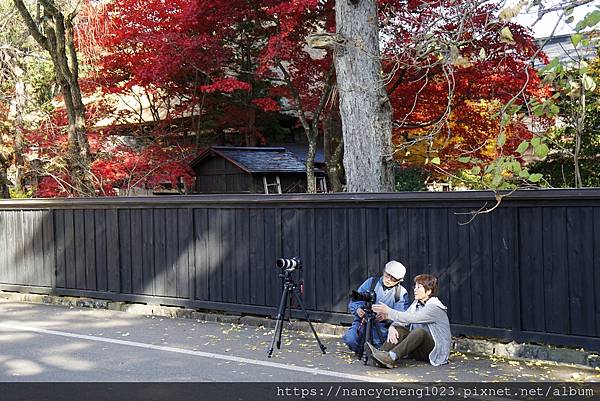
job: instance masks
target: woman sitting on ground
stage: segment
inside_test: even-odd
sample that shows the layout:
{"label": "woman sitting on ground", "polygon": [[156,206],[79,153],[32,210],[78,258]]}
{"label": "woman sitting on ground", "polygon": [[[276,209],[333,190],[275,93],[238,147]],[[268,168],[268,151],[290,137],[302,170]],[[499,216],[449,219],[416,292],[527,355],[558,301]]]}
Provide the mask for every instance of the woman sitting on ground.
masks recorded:
{"label": "woman sitting on ground", "polygon": [[449,321],[447,315],[447,309],[436,296],[438,285],[436,276],[423,274],[415,277],[414,282],[414,301],[406,312],[397,311],[384,304],[379,303],[372,306],[373,311],[385,319],[390,319],[394,321],[388,332],[387,340],[378,350],[371,344],[366,343],[374,359],[387,368],[393,368],[401,358],[410,358],[429,362],[433,367],[447,363],[451,345],[451,335]]}

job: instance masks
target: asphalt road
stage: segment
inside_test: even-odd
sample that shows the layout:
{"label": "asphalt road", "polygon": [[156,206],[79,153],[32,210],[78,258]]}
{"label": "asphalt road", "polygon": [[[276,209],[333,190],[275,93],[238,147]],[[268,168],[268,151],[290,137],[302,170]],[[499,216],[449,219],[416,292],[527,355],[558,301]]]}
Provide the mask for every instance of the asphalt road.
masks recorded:
{"label": "asphalt road", "polygon": [[312,334],[284,331],[282,350],[276,349],[272,358],[266,357],[273,330],[259,327],[135,315],[122,312],[0,301],[0,382],[99,382],[141,381],[154,382],[348,382],[375,381],[412,382],[418,381],[471,382],[506,381],[600,381],[600,372],[586,369],[534,362],[515,361],[454,353],[448,365],[437,367],[418,362],[407,362],[392,371],[364,365],[355,359],[338,338],[321,336],[322,340],[328,348],[326,355],[322,355]]}

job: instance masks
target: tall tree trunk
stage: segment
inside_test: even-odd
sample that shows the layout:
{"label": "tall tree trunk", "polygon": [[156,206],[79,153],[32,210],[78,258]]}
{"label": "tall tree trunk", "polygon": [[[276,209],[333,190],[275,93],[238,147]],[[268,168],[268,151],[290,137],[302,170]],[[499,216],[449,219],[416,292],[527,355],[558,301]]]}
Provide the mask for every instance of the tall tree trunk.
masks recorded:
{"label": "tall tree trunk", "polygon": [[58,81],[63,95],[69,123],[68,132],[68,148],[67,163],[71,180],[73,194],[77,196],[96,196],[90,168],[91,158],[86,129],[85,111],[78,79],[78,61],[74,43],[74,35],[72,21],[77,13],[74,12],[65,17],[52,0],[38,0],[43,7],[44,21],[44,28],[42,32],[32,17],[22,0],[13,0],[18,10],[34,39],[50,54]]}
{"label": "tall tree trunk", "polygon": [[307,193],[317,193],[316,182],[316,178],[314,172],[314,162],[316,153],[317,141],[318,133],[316,124],[312,127],[305,131],[308,139],[308,149],[306,162],[307,184]]}
{"label": "tall tree trunk", "polygon": [[4,156],[0,153],[0,199],[10,199],[10,194],[8,184],[7,172],[8,166],[8,162]]}
{"label": "tall tree trunk", "polygon": [[324,128],[324,154],[328,178],[331,187],[331,191],[336,192],[343,192],[343,187],[341,177],[343,177],[343,168],[342,164],[343,148],[343,143],[341,125],[337,113],[333,112],[328,115],[325,121]]}
{"label": "tall tree trunk", "polygon": [[13,100],[13,104],[15,113],[15,134],[13,146],[16,172],[15,175],[15,188],[18,192],[23,190],[23,180],[24,160],[23,156],[24,136],[24,122],[23,118],[26,102],[25,84],[23,80],[24,71],[15,58],[13,69],[13,73],[15,81],[15,95]]}
{"label": "tall tree trunk", "polygon": [[344,143],[344,164],[346,175],[348,192],[393,192],[393,172],[391,159],[392,106],[386,92],[380,57],[377,6],[376,0],[337,0],[336,5],[336,25],[338,40],[342,42],[335,49],[335,65],[337,78]]}
{"label": "tall tree trunk", "polygon": [[580,82],[580,100],[579,105],[580,109],[577,117],[575,133],[576,136],[575,141],[575,147],[573,155],[574,159],[575,188],[580,188],[583,186],[579,160],[580,153],[582,144],[582,140],[583,132],[585,128],[586,106],[586,96],[584,87],[583,82]]}

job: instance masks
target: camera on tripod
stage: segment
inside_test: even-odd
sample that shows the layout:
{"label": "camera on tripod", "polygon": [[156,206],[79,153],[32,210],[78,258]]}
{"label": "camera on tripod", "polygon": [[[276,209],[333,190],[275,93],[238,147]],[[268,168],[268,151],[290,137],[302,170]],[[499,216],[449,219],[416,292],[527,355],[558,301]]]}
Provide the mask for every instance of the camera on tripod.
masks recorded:
{"label": "camera on tripod", "polygon": [[369,304],[377,303],[376,295],[375,291],[369,291],[361,292],[354,290],[353,290],[350,296],[353,302],[354,301],[361,301],[365,302]]}
{"label": "camera on tripod", "polygon": [[[280,349],[283,326],[286,314],[286,310],[291,307],[292,298],[294,298],[302,311],[323,354],[325,354],[326,347],[321,342],[314,328],[307,312],[303,304],[301,296],[301,291],[298,289],[299,285],[295,282],[292,273],[297,270],[299,271],[303,268],[299,257],[281,258],[276,259],[276,265],[281,271],[279,276],[282,280],[282,292],[276,318],[276,322],[272,341],[268,353],[269,359],[272,355],[275,344],[277,345],[277,349]],[[300,283],[301,288],[303,283]]]}
{"label": "camera on tripod", "polygon": [[301,261],[299,257],[294,257],[292,258],[280,258],[276,260],[276,266],[281,269],[289,273],[293,272],[294,270],[298,270],[302,269],[302,265]]}

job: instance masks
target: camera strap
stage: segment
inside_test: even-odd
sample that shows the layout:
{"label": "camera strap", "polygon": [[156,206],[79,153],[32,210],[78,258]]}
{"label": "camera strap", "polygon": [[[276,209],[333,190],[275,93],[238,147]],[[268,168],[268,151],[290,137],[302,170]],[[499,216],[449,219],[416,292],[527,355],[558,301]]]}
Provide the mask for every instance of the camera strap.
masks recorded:
{"label": "camera strap", "polygon": [[373,276],[372,278],[371,276],[371,283],[370,287],[369,292],[373,292],[374,291],[378,281],[379,280],[378,277]]}

